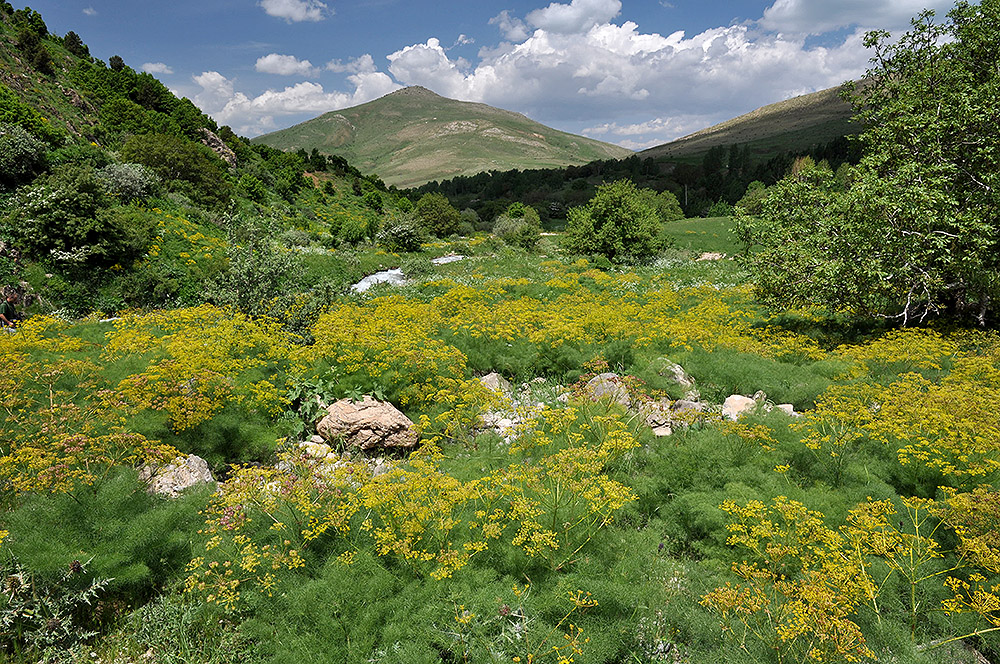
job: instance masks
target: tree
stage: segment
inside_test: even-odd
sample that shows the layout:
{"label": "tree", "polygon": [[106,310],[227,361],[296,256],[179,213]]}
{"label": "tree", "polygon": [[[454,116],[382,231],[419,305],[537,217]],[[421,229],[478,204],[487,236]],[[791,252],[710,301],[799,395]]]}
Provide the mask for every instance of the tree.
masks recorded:
{"label": "tree", "polygon": [[460,212],[451,205],[447,197],[438,193],[428,193],[421,197],[415,206],[414,210],[426,230],[438,237],[445,237],[454,233],[458,230],[461,220]]}
{"label": "tree", "polygon": [[90,56],[89,48],[82,40],[78,34],[72,31],[68,31],[63,40],[65,48],[72,54],[80,58],[89,58]]}
{"label": "tree", "polygon": [[594,196],[587,205],[571,208],[567,214],[566,248],[576,253],[601,255],[614,262],[621,262],[647,258],[658,251],[660,247],[658,236],[660,225],[658,212],[630,180],[620,180],[601,185]]}
{"label": "tree", "polygon": [[[912,21],[912,30],[893,43],[886,32],[868,33],[865,44],[876,51],[864,81],[851,93],[864,129],[861,135],[862,159],[850,177],[833,178],[829,172],[810,165],[780,183],[764,200],[759,216],[741,211],[738,231],[746,243],[761,248],[743,259],[764,298],[787,305],[810,303],[908,323],[936,315],[971,319],[984,326],[995,313],[1000,289],[1000,161],[1000,124],[996,123],[995,100],[1000,78],[1000,0],[984,0],[980,5],[959,2],[942,23],[935,22],[933,12],[924,12]],[[826,281],[838,282],[835,288],[822,287]],[[805,223],[811,212],[815,223]]]}
{"label": "tree", "polygon": [[126,66],[124,61],[119,55],[114,55],[109,58],[109,66],[111,70],[116,72],[120,72],[124,70]]}

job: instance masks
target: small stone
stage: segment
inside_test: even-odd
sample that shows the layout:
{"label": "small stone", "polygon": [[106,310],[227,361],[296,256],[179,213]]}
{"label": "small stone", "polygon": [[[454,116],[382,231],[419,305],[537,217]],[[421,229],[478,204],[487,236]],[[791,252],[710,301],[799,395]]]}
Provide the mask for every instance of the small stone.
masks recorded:
{"label": "small stone", "polygon": [[671,436],[673,432],[672,427],[668,425],[664,425],[653,428],[653,434],[657,437],[664,437]]}
{"label": "small stone", "polygon": [[320,459],[327,457],[331,453],[332,449],[330,446],[324,443],[317,443],[309,441],[311,442],[304,442],[299,445],[300,449],[308,456],[313,458]]}
{"label": "small stone", "polygon": [[777,404],[777,409],[783,412],[787,415],[791,417],[801,417],[801,413],[795,412],[793,404]]}

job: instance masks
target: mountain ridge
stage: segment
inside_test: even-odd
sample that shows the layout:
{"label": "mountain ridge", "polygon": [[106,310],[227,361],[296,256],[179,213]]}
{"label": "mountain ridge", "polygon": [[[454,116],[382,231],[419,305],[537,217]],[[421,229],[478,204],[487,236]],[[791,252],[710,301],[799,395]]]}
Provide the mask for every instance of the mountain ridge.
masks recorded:
{"label": "mountain ridge", "polygon": [[364,172],[374,172],[387,183],[402,187],[413,187],[427,182],[493,170],[528,169],[581,165],[598,159],[623,158],[634,154],[631,150],[547,127],[519,113],[481,103],[449,99],[421,86],[410,86],[364,104],[329,112],[289,128],[257,137],[252,141],[285,150],[303,150],[343,156]]}

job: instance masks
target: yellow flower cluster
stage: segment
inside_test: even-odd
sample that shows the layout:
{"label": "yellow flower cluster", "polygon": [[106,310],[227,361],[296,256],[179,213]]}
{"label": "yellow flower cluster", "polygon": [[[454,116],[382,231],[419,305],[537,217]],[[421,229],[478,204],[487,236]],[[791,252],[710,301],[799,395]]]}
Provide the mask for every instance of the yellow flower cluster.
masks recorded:
{"label": "yellow flower cluster", "polygon": [[237,401],[265,413],[277,413],[285,404],[282,390],[268,380],[253,381],[248,378],[255,370],[274,375],[280,366],[285,366],[291,353],[291,343],[276,325],[263,321],[253,321],[236,312],[205,305],[198,307],[140,314],[127,314],[115,323],[114,331],[109,334],[103,357],[110,362],[129,356],[149,356],[145,370],[123,379],[115,392],[107,396],[127,413],[148,408],[166,412],[175,431],[191,428],[209,419],[228,402]]}

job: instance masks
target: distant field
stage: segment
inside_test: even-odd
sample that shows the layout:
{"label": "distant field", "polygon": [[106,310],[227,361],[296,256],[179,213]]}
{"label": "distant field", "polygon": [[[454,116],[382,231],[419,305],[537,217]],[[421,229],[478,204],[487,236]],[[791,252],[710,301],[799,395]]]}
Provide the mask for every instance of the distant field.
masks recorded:
{"label": "distant field", "polygon": [[713,218],[695,218],[680,220],[666,224],[664,234],[669,237],[674,239],[676,248],[696,252],[721,252],[731,256],[739,252],[741,247],[732,233],[732,217],[715,217]]}

